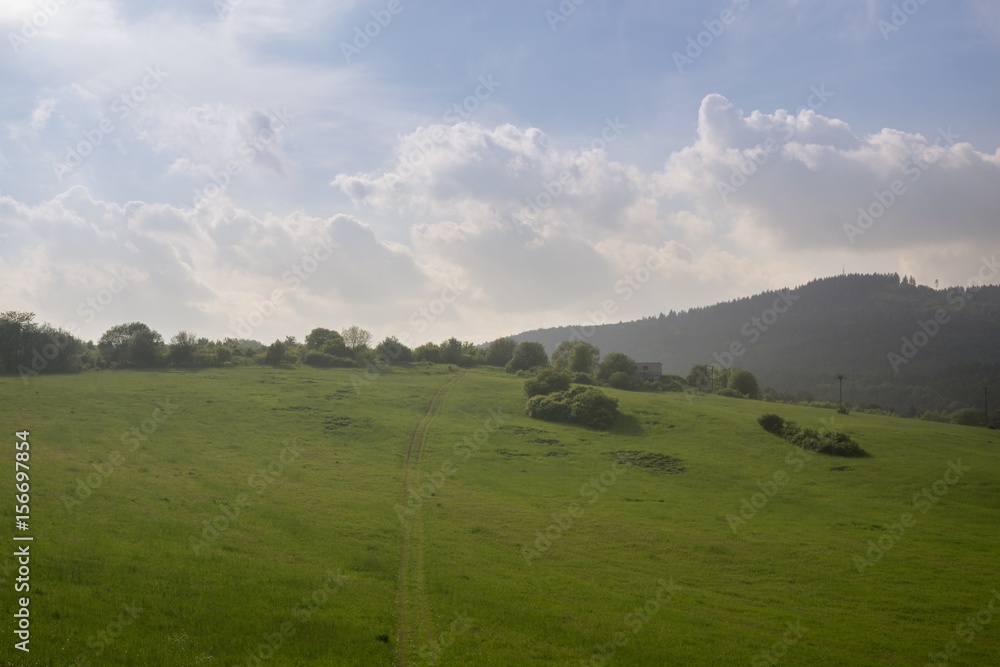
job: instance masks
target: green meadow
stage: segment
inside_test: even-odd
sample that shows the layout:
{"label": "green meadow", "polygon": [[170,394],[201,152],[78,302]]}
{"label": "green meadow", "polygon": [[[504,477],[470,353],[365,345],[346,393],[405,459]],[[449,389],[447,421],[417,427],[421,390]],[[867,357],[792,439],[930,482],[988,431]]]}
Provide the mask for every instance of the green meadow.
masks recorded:
{"label": "green meadow", "polygon": [[[11,547],[0,559],[4,634],[0,665],[104,666],[483,665],[1000,665],[1000,438],[996,431],[711,396],[613,391],[623,415],[607,433],[526,418],[521,380],[497,371],[415,365],[366,376],[358,370],[250,367],[196,372],[96,372],[0,380],[5,438],[3,539],[30,534],[30,653],[14,649],[18,566]],[[772,411],[805,427],[841,429],[872,455],[858,460],[812,455],[761,429],[756,417]],[[30,530],[15,530],[15,432],[30,432]]]}

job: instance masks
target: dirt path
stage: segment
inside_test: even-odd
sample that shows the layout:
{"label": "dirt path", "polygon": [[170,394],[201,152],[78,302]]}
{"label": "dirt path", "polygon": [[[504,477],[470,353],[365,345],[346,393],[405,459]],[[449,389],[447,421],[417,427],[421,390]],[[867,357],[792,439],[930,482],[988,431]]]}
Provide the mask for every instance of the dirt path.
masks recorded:
{"label": "dirt path", "polygon": [[[403,512],[402,540],[397,588],[397,608],[398,618],[396,663],[397,667],[416,664],[419,648],[428,644],[430,637],[430,613],[425,590],[423,559],[423,534],[419,505],[415,510]],[[404,468],[402,506],[407,509],[410,489],[416,490],[420,483],[420,461],[430,424],[438,413],[450,388],[463,375],[463,371],[442,385],[433,396],[426,412],[410,433]]]}

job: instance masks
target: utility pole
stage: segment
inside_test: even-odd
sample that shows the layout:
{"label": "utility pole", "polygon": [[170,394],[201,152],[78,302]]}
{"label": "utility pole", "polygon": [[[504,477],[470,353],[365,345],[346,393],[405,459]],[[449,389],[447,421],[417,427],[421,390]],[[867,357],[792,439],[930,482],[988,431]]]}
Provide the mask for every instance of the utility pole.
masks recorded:
{"label": "utility pole", "polygon": [[983,386],[984,392],[985,416],[985,425],[988,429],[990,426],[990,419],[988,405],[988,386]]}
{"label": "utility pole", "polygon": [[839,409],[843,410],[842,389],[842,383],[846,376],[842,374],[837,374],[836,378],[839,382]]}

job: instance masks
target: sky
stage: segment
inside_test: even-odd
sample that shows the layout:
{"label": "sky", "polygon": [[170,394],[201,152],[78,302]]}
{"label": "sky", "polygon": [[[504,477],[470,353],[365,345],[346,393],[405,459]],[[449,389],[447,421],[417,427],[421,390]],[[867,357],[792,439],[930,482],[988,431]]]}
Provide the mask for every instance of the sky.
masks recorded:
{"label": "sky", "polygon": [[0,310],[23,310],[91,341],[121,322],[144,321],[168,339],[181,330],[210,338],[301,339],[314,327],[363,326],[379,339],[393,334],[412,346],[453,336],[478,343],[540,327],[627,321],[796,285],[843,272],[912,274],[921,285],[970,285],[1000,250],[1000,4],[992,0],[729,0],[722,1],[502,0],[493,1],[347,0],[3,0],[0,17]]}

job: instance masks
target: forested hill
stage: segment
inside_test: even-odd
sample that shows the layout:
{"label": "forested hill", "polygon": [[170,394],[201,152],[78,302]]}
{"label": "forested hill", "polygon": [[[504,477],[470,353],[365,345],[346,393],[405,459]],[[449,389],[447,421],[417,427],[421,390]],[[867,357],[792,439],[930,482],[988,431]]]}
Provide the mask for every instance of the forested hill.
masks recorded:
{"label": "forested hill", "polygon": [[[983,406],[983,386],[989,384],[1000,389],[1000,287],[931,289],[895,275],[849,275],[816,280],[797,288],[760,294],[721,304],[629,322],[591,327],[567,327],[531,331],[514,336],[515,341],[539,341],[551,352],[562,339],[581,338],[599,347],[604,354],[620,350],[639,361],[662,362],[666,373],[686,375],[693,365],[742,366],[757,374],[761,387],[770,387],[800,399],[837,400],[837,374],[844,374],[844,401],[857,405],[878,404],[906,414],[916,410],[943,410]],[[994,398],[1000,407],[1000,390]]]}

